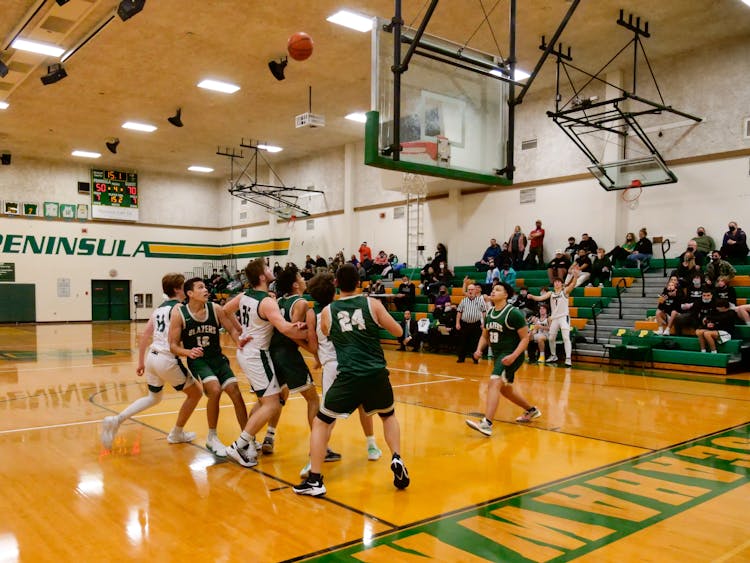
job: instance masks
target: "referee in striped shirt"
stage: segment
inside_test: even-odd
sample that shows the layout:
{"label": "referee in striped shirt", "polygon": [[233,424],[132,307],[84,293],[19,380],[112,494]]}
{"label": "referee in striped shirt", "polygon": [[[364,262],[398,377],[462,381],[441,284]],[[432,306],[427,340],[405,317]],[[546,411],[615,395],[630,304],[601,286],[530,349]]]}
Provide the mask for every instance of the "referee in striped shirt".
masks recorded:
{"label": "referee in striped shirt", "polygon": [[480,288],[475,284],[468,284],[466,291],[466,296],[462,299],[457,308],[456,329],[459,335],[459,347],[457,363],[464,363],[466,356],[472,357],[475,364],[479,361],[473,358],[473,353],[476,349],[478,343],[481,336],[483,323],[486,311],[486,304],[484,299],[480,294]]}

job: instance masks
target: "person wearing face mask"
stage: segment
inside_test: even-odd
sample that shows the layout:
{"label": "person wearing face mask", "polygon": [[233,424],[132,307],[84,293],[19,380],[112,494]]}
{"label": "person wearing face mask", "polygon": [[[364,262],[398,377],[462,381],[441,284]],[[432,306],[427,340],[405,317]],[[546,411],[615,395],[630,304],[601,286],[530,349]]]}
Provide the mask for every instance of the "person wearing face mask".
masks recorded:
{"label": "person wearing face mask", "polygon": [[722,260],[720,252],[715,249],[711,254],[711,261],[706,269],[706,275],[708,282],[714,285],[720,276],[725,277],[729,282],[736,274],[736,270],[729,262]]}
{"label": "person wearing face mask", "polygon": [[702,300],[705,293],[709,294],[709,301],[712,301],[712,289],[704,284],[704,279],[700,273],[696,272],[691,279],[687,288],[685,300],[681,303],[678,312],[672,323],[672,334],[676,335],[685,334],[693,334],[695,329],[699,327],[699,320],[698,315],[702,305]]}
{"label": "person wearing face mask", "polygon": [[731,339],[737,319],[735,312],[729,306],[729,302],[723,299],[717,299],[714,306],[703,319],[701,328],[695,331],[700,343],[701,352],[706,352],[706,347],[710,348],[711,353],[717,353],[717,343],[722,344]]}
{"label": "person wearing face mask", "polygon": [[696,236],[690,240],[695,242],[697,251],[701,253],[705,256],[709,255],[716,247],[713,237],[707,235],[704,227],[699,226],[696,231]]}
{"label": "person wearing face mask", "polygon": [[736,222],[732,221],[728,224],[728,230],[724,235],[721,250],[721,256],[729,260],[733,260],[744,263],[748,253],[748,249],[746,235],[744,231],[738,227]]}
{"label": "person wearing face mask", "polygon": [[669,335],[675,318],[677,316],[682,300],[680,293],[675,282],[669,282],[661,295],[659,296],[656,314],[656,318],[658,327],[657,334],[662,335]]}
{"label": "person wearing face mask", "polygon": [[721,276],[719,276],[714,285],[714,297],[717,302],[722,299],[727,301],[731,309],[735,309],[737,300],[736,291],[732,286],[728,284],[728,278]]}

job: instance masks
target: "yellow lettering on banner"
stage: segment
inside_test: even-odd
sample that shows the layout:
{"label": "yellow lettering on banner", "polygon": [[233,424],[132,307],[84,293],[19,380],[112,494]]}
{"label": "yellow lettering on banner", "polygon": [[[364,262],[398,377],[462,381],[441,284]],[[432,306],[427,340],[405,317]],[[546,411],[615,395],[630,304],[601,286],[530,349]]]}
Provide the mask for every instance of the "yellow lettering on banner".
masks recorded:
{"label": "yellow lettering on banner", "polygon": [[443,542],[436,537],[426,533],[419,533],[408,537],[399,539],[393,543],[408,549],[420,552],[418,555],[401,551],[394,548],[389,545],[379,545],[359,553],[351,554],[355,558],[366,563],[393,563],[394,561],[408,563],[424,563],[431,560],[440,561],[447,561],[467,563],[489,563],[487,560]]}
{"label": "yellow lettering on banner", "polygon": [[609,495],[597,492],[584,486],[575,485],[562,489],[558,492],[550,492],[534,498],[537,501],[579,510],[586,512],[638,522],[645,520],[659,514],[659,511],[655,510]]}
{"label": "yellow lettering on banner", "polygon": [[737,437],[721,437],[711,440],[712,444],[721,447],[738,449],[749,450],[750,452],[750,439]]}
{"label": "yellow lettering on banner", "polygon": [[[517,533],[521,533],[525,530],[513,524],[503,522],[480,516],[474,516],[458,522],[463,526],[490,539],[508,549],[515,551],[527,559],[539,562],[545,562],[563,555],[564,551],[537,544],[516,535]],[[551,530],[545,530],[549,537],[563,535]],[[581,542],[565,536],[566,540],[571,540],[580,545],[585,545]],[[550,539],[551,544],[556,540]]]}
{"label": "yellow lettering on banner", "polygon": [[676,483],[645,476],[628,471],[616,471],[607,475],[586,481],[586,483],[653,499],[671,505],[679,505],[710,492],[710,489]]}
{"label": "yellow lettering on banner", "polygon": [[695,464],[671,457],[665,456],[633,466],[638,469],[702,479],[718,482],[729,483],[736,481],[742,477],[738,474],[698,464]]}
{"label": "yellow lettering on banner", "polygon": [[743,467],[750,467],[750,454],[745,454],[723,449],[713,448],[706,446],[694,446],[678,452],[680,454],[699,459],[714,458],[732,462],[732,465]]}

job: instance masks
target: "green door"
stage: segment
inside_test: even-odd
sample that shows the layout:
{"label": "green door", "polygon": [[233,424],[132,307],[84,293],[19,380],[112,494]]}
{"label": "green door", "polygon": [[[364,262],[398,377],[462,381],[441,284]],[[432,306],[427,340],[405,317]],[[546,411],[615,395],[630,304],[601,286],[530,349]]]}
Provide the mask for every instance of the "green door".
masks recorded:
{"label": "green door", "polygon": [[36,322],[35,303],[35,284],[10,284],[2,283],[0,287],[0,322]]}
{"label": "green door", "polygon": [[130,320],[130,282],[119,280],[92,280],[91,285],[92,307],[92,321],[123,320]]}

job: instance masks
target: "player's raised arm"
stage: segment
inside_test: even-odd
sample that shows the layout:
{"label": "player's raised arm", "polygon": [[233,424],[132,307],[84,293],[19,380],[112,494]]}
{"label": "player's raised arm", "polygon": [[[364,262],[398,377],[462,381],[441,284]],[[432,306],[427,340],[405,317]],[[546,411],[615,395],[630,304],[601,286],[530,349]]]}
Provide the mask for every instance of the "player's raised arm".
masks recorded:
{"label": "player's raised arm", "polygon": [[379,300],[368,298],[367,299],[369,303],[370,309],[378,325],[390,332],[393,336],[400,337],[403,335],[403,330],[399,323],[394,319]]}

